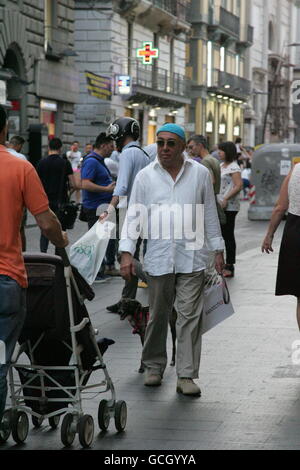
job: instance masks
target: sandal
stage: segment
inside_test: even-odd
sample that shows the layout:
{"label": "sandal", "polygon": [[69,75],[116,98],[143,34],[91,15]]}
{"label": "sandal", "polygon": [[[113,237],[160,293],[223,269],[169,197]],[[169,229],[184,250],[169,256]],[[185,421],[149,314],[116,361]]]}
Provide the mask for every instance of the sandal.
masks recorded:
{"label": "sandal", "polygon": [[233,278],[234,276],[234,266],[232,265],[225,265],[223,272],[223,277],[226,278]]}

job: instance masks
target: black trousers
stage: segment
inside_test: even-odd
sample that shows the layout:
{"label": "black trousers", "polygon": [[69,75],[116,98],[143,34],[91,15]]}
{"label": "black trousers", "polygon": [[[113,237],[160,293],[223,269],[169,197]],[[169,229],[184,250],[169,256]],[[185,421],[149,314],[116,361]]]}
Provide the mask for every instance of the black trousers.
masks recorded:
{"label": "black trousers", "polygon": [[226,251],[226,264],[233,265],[236,263],[236,243],[234,234],[235,224],[235,220],[238,213],[237,211],[225,211],[226,219],[226,224],[222,225],[221,226],[222,235],[225,243]]}
{"label": "black trousers", "polygon": [[[43,253],[47,253],[47,252],[49,245],[49,240],[41,231],[40,242],[40,251]],[[52,211],[57,215],[58,213],[58,203],[56,204],[50,203],[49,206]],[[66,229],[66,228],[63,223],[62,226],[62,230],[65,231]],[[56,249],[55,252],[56,254]]]}

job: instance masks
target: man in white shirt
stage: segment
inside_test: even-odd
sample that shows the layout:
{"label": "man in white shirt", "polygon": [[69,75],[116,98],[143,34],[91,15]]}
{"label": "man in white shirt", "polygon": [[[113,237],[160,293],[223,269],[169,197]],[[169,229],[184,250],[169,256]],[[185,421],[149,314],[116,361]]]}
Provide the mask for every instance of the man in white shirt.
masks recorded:
{"label": "man in white shirt", "polygon": [[[208,250],[216,252],[216,270],[222,272],[224,261],[223,255],[224,243],[221,233],[210,174],[206,168],[183,155],[186,143],[184,130],[175,124],[165,124],[157,133],[158,158],[148,166],[139,172],[134,182],[128,211],[122,232],[119,248],[122,253],[121,272],[124,278],[128,280],[134,272],[133,256],[137,238],[141,232],[144,239],[148,237],[147,248],[144,263],[149,289],[150,320],[147,327],[142,359],[146,367],[145,386],[160,386],[167,361],[166,345],[169,315],[173,308],[174,300],[178,316],[176,328],[178,341],[177,356],[177,391],[186,395],[201,395],[200,389],[193,379],[198,378],[201,352],[201,326],[204,296],[204,271],[207,265]],[[169,236],[166,236],[165,228],[169,228]],[[163,233],[160,226],[164,224]],[[204,238],[201,242],[201,231]],[[138,211],[141,215],[137,219]],[[185,232],[179,230],[183,227]]]}
{"label": "man in white shirt", "polygon": [[[73,173],[75,181],[77,187],[81,187],[80,174],[80,163],[82,155],[82,154],[79,150],[79,143],[78,141],[74,141],[71,146],[71,150],[66,153],[67,158],[70,162],[73,170]],[[77,204],[80,204],[81,200],[81,193],[80,189],[75,189],[75,199]]]}

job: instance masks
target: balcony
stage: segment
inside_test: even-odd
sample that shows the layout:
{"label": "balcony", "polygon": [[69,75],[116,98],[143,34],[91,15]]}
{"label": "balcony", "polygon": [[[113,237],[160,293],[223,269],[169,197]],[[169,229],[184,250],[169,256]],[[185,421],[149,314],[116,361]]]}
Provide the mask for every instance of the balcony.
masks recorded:
{"label": "balcony", "polygon": [[62,56],[63,52],[68,48],[69,36],[69,31],[66,29],[60,27],[56,27],[50,26],[45,25],[45,53],[47,58],[59,60]]}
{"label": "balcony", "polygon": [[125,2],[119,2],[119,7],[117,10],[121,15],[126,16],[134,15],[137,22],[155,31],[158,25],[162,34],[167,34],[174,31],[178,34],[182,32],[186,32],[191,29],[190,18],[191,4],[191,0],[142,0],[138,1],[132,0],[128,0]]}
{"label": "balcony", "polygon": [[209,34],[209,39],[215,41],[219,41],[223,43],[230,39],[237,40],[240,38],[240,19],[235,15],[231,13],[222,7],[220,7],[216,15],[214,10],[210,9],[208,30]]}
{"label": "balcony", "polygon": [[226,96],[234,98],[240,100],[247,100],[251,92],[251,82],[246,79],[226,72],[222,72],[218,69],[214,69],[212,76],[212,83],[208,90],[215,93],[220,93]]}
{"label": "balcony", "polygon": [[245,31],[241,31],[241,40],[237,42],[237,52],[241,52],[245,49],[252,46],[253,45],[254,29],[251,25],[247,25],[245,29]]}
{"label": "balcony", "polygon": [[153,5],[158,8],[167,12],[176,17],[180,20],[184,21],[189,22],[190,16],[190,12],[191,2],[188,0],[152,0]]}
{"label": "balcony", "polygon": [[145,102],[152,105],[156,104],[162,107],[177,106],[177,107],[182,106],[191,102],[190,97],[190,80],[186,77],[177,73],[170,73],[168,70],[160,68],[148,66],[138,63],[132,68],[133,88],[133,95],[135,100]]}

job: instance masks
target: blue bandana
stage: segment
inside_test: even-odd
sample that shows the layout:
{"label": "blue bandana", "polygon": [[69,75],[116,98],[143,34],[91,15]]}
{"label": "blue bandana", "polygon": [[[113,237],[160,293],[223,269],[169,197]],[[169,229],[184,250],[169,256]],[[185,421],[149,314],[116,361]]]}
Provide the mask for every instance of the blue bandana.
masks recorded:
{"label": "blue bandana", "polygon": [[184,128],[182,128],[176,124],[172,123],[166,123],[168,124],[164,124],[157,132],[157,136],[160,132],[169,132],[177,135],[184,141],[186,140],[185,133],[183,129]]}

